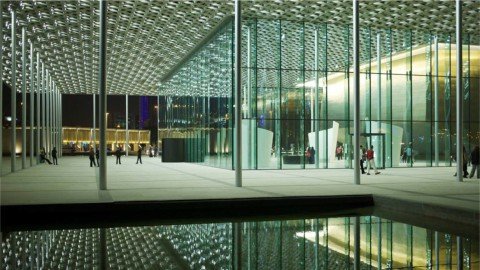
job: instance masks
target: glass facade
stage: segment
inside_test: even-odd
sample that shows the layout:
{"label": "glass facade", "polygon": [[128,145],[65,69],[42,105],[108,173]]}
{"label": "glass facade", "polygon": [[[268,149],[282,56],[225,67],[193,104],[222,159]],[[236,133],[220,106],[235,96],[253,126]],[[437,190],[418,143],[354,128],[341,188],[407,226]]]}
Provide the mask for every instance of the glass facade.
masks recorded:
{"label": "glass facade", "polygon": [[[348,26],[277,20],[248,19],[242,22],[242,141],[243,169],[353,168],[353,89],[352,28]],[[367,147],[374,146],[377,167],[440,166],[451,166],[455,156],[455,34],[435,34],[409,30],[361,28],[360,35],[361,144]],[[209,166],[233,169],[234,111],[233,101],[234,49],[233,23],[228,23],[159,87],[159,95],[167,103],[166,127],[182,133],[184,137],[200,139],[190,143],[188,154],[206,156],[200,161]],[[465,33],[463,42],[464,142],[469,153],[480,140],[478,103],[480,99],[479,92],[480,43],[478,37]]]}

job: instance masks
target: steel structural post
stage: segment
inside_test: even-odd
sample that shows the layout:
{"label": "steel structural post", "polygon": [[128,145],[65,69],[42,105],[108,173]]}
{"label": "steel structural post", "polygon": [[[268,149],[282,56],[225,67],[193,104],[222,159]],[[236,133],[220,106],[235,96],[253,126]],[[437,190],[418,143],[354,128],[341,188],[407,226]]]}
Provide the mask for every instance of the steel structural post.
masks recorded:
{"label": "steel structural post", "polygon": [[129,133],[128,116],[128,94],[126,94],[126,102],[125,113],[126,121],[125,119],[126,125],[126,137],[125,135],[126,141],[125,146],[126,156],[128,156],[129,148]]}
{"label": "steel structural post", "polygon": [[[0,79],[0,112],[2,116],[2,120],[0,120],[0,176],[2,175],[3,167],[3,80]],[[3,28],[3,3],[4,2],[0,1],[0,24]],[[3,37],[0,37],[0,56],[3,56]],[[0,61],[0,76],[3,76],[3,61]]]}
{"label": "steel structural post", "polygon": [[462,65],[462,0],[456,0],[456,142],[457,180],[459,182],[463,182],[463,115],[463,100],[462,77],[463,72]]}
{"label": "steel structural post", "polygon": [[240,0],[235,0],[235,123],[236,127],[235,132],[236,132],[235,149],[235,183],[236,187],[242,187],[242,126],[241,93],[242,88],[241,87],[241,4]]}
{"label": "steel structural post", "polygon": [[360,217],[356,216],[358,217],[355,217],[354,226],[354,270],[360,270],[360,259],[361,255],[360,242],[360,231],[361,233],[360,226]]}
{"label": "steel structural post", "polygon": [[93,137],[92,135],[94,151],[96,152],[97,151],[96,140],[96,94],[94,93],[92,94],[93,104],[93,125]]}
{"label": "steel structural post", "polygon": [[42,117],[42,128],[41,132],[42,136],[42,143],[41,148],[46,151],[46,102],[46,80],[45,67],[43,61],[42,63],[42,76],[41,80],[42,82],[41,93],[42,107],[41,105]]}
{"label": "steel structural post", "polygon": [[30,166],[31,168],[34,164],[34,143],[35,145],[34,138],[34,112],[35,108],[34,103],[34,70],[33,66],[34,62],[33,60],[34,56],[33,49],[33,44],[34,43],[30,42],[30,97],[30,115],[29,119],[30,123],[30,137],[29,135],[30,141]]}
{"label": "steel structural post", "polygon": [[359,62],[359,21],[358,0],[353,0],[353,50],[354,72],[354,125],[354,141],[353,145],[354,149],[354,183],[358,185],[360,184],[360,170],[359,166],[360,150],[359,145],[360,147],[360,85]]}
{"label": "steel structural post", "polygon": [[11,163],[11,172],[15,172],[16,166],[16,22],[15,24],[16,18],[15,13],[13,10],[11,13],[12,20],[11,31],[11,40],[12,62],[11,68],[12,72],[12,77],[11,100],[11,141],[10,145]]}
{"label": "steel structural post", "polygon": [[22,169],[26,169],[26,154],[27,146],[26,142],[27,138],[26,133],[26,119],[27,115],[26,92],[26,67],[27,63],[26,54],[26,31],[25,27],[22,27],[22,86],[21,90],[22,100],[21,106],[22,110],[22,125],[21,129],[22,145],[22,152],[21,157]]}
{"label": "steel structural post", "polygon": [[99,0],[99,12],[99,60],[99,115],[100,143],[100,156],[99,179],[99,190],[107,190],[107,183],[106,140],[106,108],[107,104],[106,81],[106,52],[107,46],[106,20],[107,4],[106,0]]}
{"label": "steel structural post", "polygon": [[[62,98],[63,96],[61,92],[59,92],[59,100],[60,118],[60,133],[61,143],[61,147],[63,147],[63,102]],[[63,150],[60,150],[60,156],[63,156]]]}
{"label": "steel structural post", "polygon": [[315,153],[317,154],[316,158],[314,155],[315,168],[319,168],[320,161],[319,142],[320,144],[319,137],[319,133],[320,123],[319,119],[320,111],[319,102],[320,104],[319,81],[319,67],[318,63],[319,59],[318,40],[319,36],[319,31],[316,26],[314,34],[314,47],[315,45],[314,54],[314,58],[315,64],[314,62],[315,76],[315,86],[314,109],[314,122],[315,142]]}
{"label": "steel structural post", "polygon": [[36,55],[36,82],[35,86],[36,90],[36,138],[36,163],[39,164],[40,162],[40,129],[41,125],[40,120],[40,102],[41,104],[40,95],[40,67],[39,52],[37,52]]}
{"label": "steel structural post", "polygon": [[49,72],[50,71],[46,70],[46,89],[45,87],[46,95],[45,97],[46,101],[46,107],[45,105],[46,115],[46,153],[44,153],[48,156],[50,152],[50,105],[50,81]]}
{"label": "steel structural post", "polygon": [[435,69],[434,88],[434,148],[435,166],[439,167],[439,110],[439,97],[438,93],[439,79],[438,74],[439,76],[439,53],[438,36],[436,36],[435,39],[435,56],[434,65]]}

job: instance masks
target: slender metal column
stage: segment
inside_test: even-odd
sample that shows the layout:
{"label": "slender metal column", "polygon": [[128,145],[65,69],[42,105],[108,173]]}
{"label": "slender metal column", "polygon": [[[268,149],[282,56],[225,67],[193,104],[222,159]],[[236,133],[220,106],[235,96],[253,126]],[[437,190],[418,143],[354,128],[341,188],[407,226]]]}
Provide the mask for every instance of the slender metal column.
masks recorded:
{"label": "slender metal column", "polygon": [[241,99],[241,89],[242,91],[241,82],[241,5],[240,0],[235,0],[235,119],[236,127],[235,156],[235,173],[236,187],[242,187],[242,122]]}
{"label": "slender metal column", "polygon": [[[60,132],[61,144],[61,148],[63,145],[63,101],[62,97],[63,97],[62,93],[59,92],[59,100],[60,118]],[[63,152],[60,148],[60,156],[63,156]]]}
{"label": "slender metal column", "polygon": [[56,103],[55,96],[56,88],[52,78],[52,80],[51,87],[52,85],[51,92],[51,127],[52,132],[51,134],[52,142],[51,151],[55,147],[57,142],[56,139]]}
{"label": "slender metal column", "polygon": [[53,95],[53,101],[54,105],[53,109],[54,131],[54,138],[53,136],[54,141],[54,145],[57,149],[58,152],[58,106],[57,101],[58,103],[57,96],[57,92],[58,90],[56,85],[54,82]]}
{"label": "slender metal column", "polygon": [[42,143],[41,147],[43,150],[46,146],[46,76],[44,63],[42,61],[42,74],[41,83],[42,81],[41,88],[41,96],[42,104],[41,108],[42,112],[42,127],[41,131],[42,137]]}
{"label": "slender metal column", "polygon": [[55,145],[57,149],[57,154],[60,149],[59,146],[59,134],[58,115],[58,88],[55,83],[54,92],[54,101],[55,105],[54,109],[55,113],[54,116],[55,122]]}
{"label": "slender metal column", "polygon": [[26,155],[27,149],[26,122],[27,115],[26,92],[26,67],[27,63],[26,54],[26,29],[22,26],[22,86],[21,90],[22,98],[22,126],[21,132],[22,138],[22,153],[21,157],[22,163],[22,169],[26,169]]}
{"label": "slender metal column", "polygon": [[378,244],[377,242],[378,247],[377,258],[377,269],[382,269],[382,219],[380,218],[378,218],[378,234],[377,239],[378,237]]}
{"label": "slender metal column", "polygon": [[[318,28],[315,28],[315,36],[314,41],[315,47],[314,51],[315,55],[315,61],[314,65],[315,73],[315,87],[314,110],[314,120],[315,142],[315,147],[316,157],[314,158],[315,164],[315,168],[319,168],[320,155],[319,138],[319,126],[320,122],[319,121],[320,110],[319,105],[319,69],[318,65],[319,57],[318,44],[319,32]],[[328,130],[325,131],[328,132]]]}
{"label": "slender metal column", "polygon": [[41,104],[40,95],[40,89],[41,91],[40,82],[40,67],[39,52],[37,52],[36,55],[36,81],[35,85],[36,91],[36,140],[36,163],[39,164],[40,162],[40,130],[41,126],[40,117],[40,102]]}
{"label": "slender metal column", "polygon": [[30,42],[30,97],[30,118],[29,116],[30,124],[30,156],[30,166],[31,168],[34,164],[34,143],[35,145],[34,138],[34,121],[35,123],[34,112],[35,108],[34,103],[34,66],[33,68],[34,63],[33,59],[34,57],[33,48],[33,44],[34,43]]}
{"label": "slender metal column", "polygon": [[54,90],[53,84],[53,80],[50,73],[49,74],[49,98],[50,102],[49,111],[49,130],[50,134],[49,139],[50,137],[49,148],[49,154],[50,154],[53,148],[54,144],[54,123],[53,114],[54,110],[53,93],[53,88]]}
{"label": "slender metal column", "polygon": [[36,55],[36,81],[35,85],[36,95],[36,143],[36,164],[40,164],[40,129],[41,125],[40,120],[40,101],[41,103],[40,96],[40,67],[39,52],[37,52]]}
{"label": "slender metal column", "polygon": [[[0,176],[2,175],[3,167],[3,81],[4,80],[0,79],[0,111],[2,119],[0,119]],[[2,15],[3,7],[3,2],[0,2],[0,24],[3,28],[3,14]],[[0,37],[0,56],[3,56],[3,37]],[[3,61],[0,61],[0,76],[3,76]],[[1,30],[3,34],[3,29]]]}
{"label": "slender metal column", "polygon": [[[157,133],[156,131],[157,135],[157,139],[156,144],[157,149],[158,149],[159,143],[159,132],[160,116],[160,112],[159,114],[160,107],[159,103],[160,99],[158,93],[157,96]],[[157,151],[157,156],[158,154],[158,150]],[[127,116],[128,118],[128,115]]]}
{"label": "slender metal column", "polygon": [[439,78],[439,52],[438,37],[439,36],[435,37],[435,60],[434,64],[435,68],[434,89],[434,144],[435,166],[439,167],[439,135],[438,137],[439,129],[439,98],[438,94]]}
{"label": "slender metal column", "polygon": [[456,137],[456,146],[457,168],[457,182],[463,182],[463,98],[462,77],[463,73],[462,64],[462,0],[456,0]]}
{"label": "slender metal column", "polygon": [[12,23],[11,28],[11,35],[12,43],[11,41],[12,63],[11,67],[12,73],[12,78],[11,99],[11,141],[10,145],[11,163],[11,172],[15,172],[16,168],[16,15],[14,11],[12,11],[11,14]]}
{"label": "slender metal column", "polygon": [[252,96],[251,60],[252,60],[251,54],[252,40],[251,27],[252,26],[248,25],[247,30],[247,59],[246,63],[247,69],[247,76],[245,96],[245,116],[247,119],[248,129],[247,134],[248,134],[246,143],[247,145],[247,153],[243,153],[247,159],[248,168],[252,169],[255,168],[255,151],[253,147],[254,145],[255,137],[254,139],[255,132],[253,129],[252,124],[254,123],[252,117],[252,108],[251,104]]}
{"label": "slender metal column", "polygon": [[99,179],[99,190],[107,190],[107,166],[106,157],[107,159],[106,150],[106,111],[107,103],[106,80],[106,51],[107,39],[106,26],[107,22],[106,20],[107,4],[106,0],[99,0],[100,7],[99,26],[100,27],[99,32],[99,115],[100,143],[100,156]]}
{"label": "slender metal column", "polygon": [[438,270],[440,269],[440,241],[439,232],[436,231],[435,234],[435,241],[434,245],[435,251],[435,269]]}
{"label": "slender metal column", "polygon": [[126,156],[128,156],[129,148],[129,133],[128,112],[129,114],[128,105],[128,94],[126,94],[126,106],[125,110],[126,124],[126,141],[125,146]]}
{"label": "slender metal column", "polygon": [[46,151],[47,157],[50,153],[50,105],[50,79],[48,70],[46,70],[46,77],[45,94],[46,104],[45,108],[46,112],[46,126],[46,143],[45,148],[46,146]]}
{"label": "slender metal column", "polygon": [[[377,73],[378,71],[377,78],[378,100],[377,111],[377,118],[380,123],[380,119],[382,119],[381,114],[381,67],[381,35],[379,32],[377,35],[377,66],[378,68]],[[383,132],[380,130],[378,130],[378,132]]]}
{"label": "slender metal column", "polygon": [[360,245],[360,217],[355,217],[354,226],[354,270],[360,270],[360,255],[361,257],[360,250],[361,252]]}
{"label": "slender metal column", "polygon": [[463,240],[461,236],[457,236],[457,270],[463,270]]}
{"label": "slender metal column", "polygon": [[359,147],[360,145],[360,84],[359,61],[359,21],[358,0],[353,0],[353,50],[354,72],[354,125],[354,141],[353,145],[354,149],[354,183],[358,185],[360,184],[360,169],[359,165],[360,151]]}
{"label": "slender metal column", "polygon": [[96,95],[94,92],[92,96],[93,102],[93,137],[92,135],[94,151],[96,152],[97,151],[96,140]]}

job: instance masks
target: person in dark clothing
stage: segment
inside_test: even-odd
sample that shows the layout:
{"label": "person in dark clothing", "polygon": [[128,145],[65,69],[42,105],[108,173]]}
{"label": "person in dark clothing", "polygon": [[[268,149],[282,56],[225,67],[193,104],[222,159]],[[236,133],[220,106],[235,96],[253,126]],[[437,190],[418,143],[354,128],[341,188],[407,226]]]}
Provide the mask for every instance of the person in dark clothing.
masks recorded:
{"label": "person in dark clothing", "polygon": [[45,148],[42,148],[40,155],[41,161],[41,162],[45,162],[45,161],[49,164],[51,165],[53,163],[46,157],[46,153]]}
{"label": "person in dark clothing", "polygon": [[149,151],[149,157],[153,157],[153,150],[152,146],[150,146]]}
{"label": "person in dark clothing", "polygon": [[119,147],[118,146],[115,153],[116,157],[116,164],[121,164],[121,148]]}
{"label": "person in dark clothing", "polygon": [[95,159],[95,154],[93,148],[94,147],[90,148],[89,153],[90,167],[96,166]]}
{"label": "person in dark clothing", "polygon": [[314,147],[312,147],[314,146],[310,147],[310,151],[309,164],[314,164],[315,162],[315,154],[316,152]]}
{"label": "person in dark clothing", "polygon": [[365,163],[366,156],[366,152],[362,144],[360,147],[360,165],[362,174],[365,174],[364,161]]}
{"label": "person in dark clothing", "polygon": [[[467,177],[469,176],[467,167],[468,165],[468,155],[467,155],[465,146],[463,146],[463,177]],[[459,159],[457,154],[457,161],[457,163]],[[455,173],[454,176],[457,176],[457,173]]]}
{"label": "person in dark clothing", "polygon": [[97,146],[95,153],[96,161],[98,168],[99,166],[99,150]]}
{"label": "person in dark clothing", "polygon": [[476,170],[477,173],[477,179],[480,179],[480,173],[479,162],[480,152],[480,148],[477,144],[471,154],[471,159],[472,169],[470,173],[469,178],[473,178]]}
{"label": "person in dark clothing", "polygon": [[158,153],[158,146],[156,145],[154,149],[154,157],[157,157]]}
{"label": "person in dark clothing", "polygon": [[142,163],[142,157],[141,159],[142,153],[142,147],[141,149],[140,145],[137,151],[137,159],[136,164],[138,164],[139,160],[141,165]]}
{"label": "person in dark clothing", "polygon": [[51,152],[53,163],[54,165],[58,165],[57,152],[57,151],[56,147],[54,147]]}

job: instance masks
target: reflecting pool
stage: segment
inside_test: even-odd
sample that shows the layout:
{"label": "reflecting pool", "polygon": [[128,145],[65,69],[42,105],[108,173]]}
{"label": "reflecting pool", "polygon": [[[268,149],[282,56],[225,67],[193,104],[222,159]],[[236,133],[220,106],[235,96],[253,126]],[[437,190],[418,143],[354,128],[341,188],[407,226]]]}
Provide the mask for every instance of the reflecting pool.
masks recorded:
{"label": "reflecting pool", "polygon": [[[355,216],[330,218],[227,223],[164,225],[155,226],[36,231],[23,231],[4,233],[2,240],[2,269],[231,269],[237,264],[243,269],[354,269]],[[479,269],[479,243],[477,237],[458,237],[449,233],[441,232],[371,216],[359,217],[360,225],[360,269],[457,269],[457,240],[462,242],[463,269]]]}

